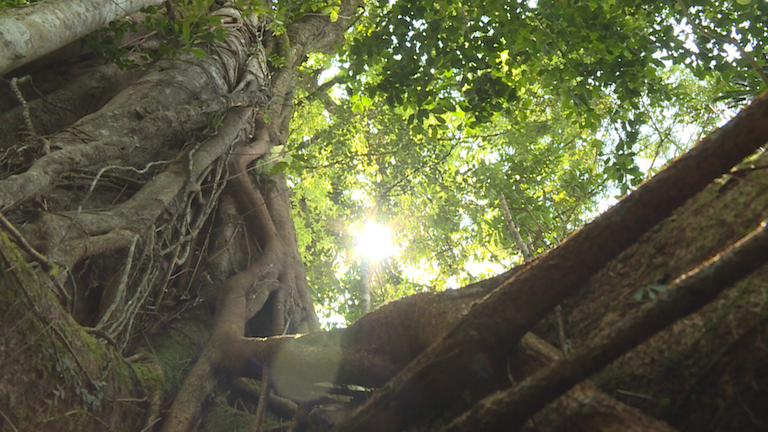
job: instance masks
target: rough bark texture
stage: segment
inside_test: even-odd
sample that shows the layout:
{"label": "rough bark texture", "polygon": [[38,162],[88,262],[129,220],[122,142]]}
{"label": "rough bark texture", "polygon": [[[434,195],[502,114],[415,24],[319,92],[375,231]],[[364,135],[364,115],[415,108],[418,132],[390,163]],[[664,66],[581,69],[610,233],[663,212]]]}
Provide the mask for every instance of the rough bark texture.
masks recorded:
{"label": "rough bark texture", "polygon": [[[652,415],[666,419],[683,430],[709,429],[760,430],[765,423],[764,410],[756,408],[765,402],[765,369],[762,362],[755,360],[765,355],[765,321],[768,311],[766,300],[765,267],[726,291],[700,311],[680,321],[612,364],[596,378],[598,384],[619,399],[641,407]],[[606,329],[611,328],[642,304],[650,301],[646,291],[640,302],[635,297],[642,288],[655,284],[664,284],[698,266],[700,262],[714,255],[749,232],[768,216],[766,205],[768,181],[765,156],[740,166],[735,171],[719,180],[665,221],[598,274],[579,298],[570,300],[564,308],[569,336],[576,348],[586,346]],[[552,316],[537,329],[551,341],[556,341],[554,322]]]}
{"label": "rough bark texture", "polygon": [[[226,42],[207,45],[204,60],[187,53],[139,72],[123,72],[90,58],[45,66],[72,79],[17,78],[14,91],[0,93],[3,109],[0,203],[3,227],[17,245],[0,235],[0,326],[4,334],[0,348],[0,417],[10,430],[159,430],[170,431],[251,429],[365,431],[419,431],[462,430],[461,418],[507,431],[510,407],[493,402],[531,391],[515,421],[520,430],[648,431],[695,430],[760,430],[766,423],[766,292],[764,269],[747,276],[757,252],[733,261],[740,270],[710,286],[710,294],[744,277],[702,310],[684,318],[607,366],[592,382],[584,381],[615,357],[597,356],[601,362],[585,362],[578,350],[611,340],[610,353],[618,357],[643,339],[622,319],[664,307],[664,301],[652,302],[648,296],[735,242],[766,218],[768,178],[761,157],[720,179],[716,179],[768,139],[768,99],[763,99],[556,250],[523,267],[459,290],[415,295],[377,307],[346,329],[320,333],[290,214],[290,192],[284,175],[269,177],[266,156],[287,137],[298,67],[309,52],[326,52],[341,41],[357,10],[357,2],[342,2],[338,21],[313,13],[293,22],[279,38],[269,33],[260,17],[241,17],[239,11],[225,7],[217,10],[230,34]],[[564,328],[578,352],[564,361],[550,344],[527,332],[544,318],[535,331],[556,346],[560,340],[547,313],[567,296]],[[678,317],[668,310],[652,323],[656,332]],[[265,370],[274,393],[268,396],[251,380],[262,380]],[[283,68],[272,68],[265,59],[273,53],[286,59]],[[555,372],[563,381],[551,388],[540,384]],[[671,212],[715,179],[715,183],[668,217]],[[253,413],[265,411],[269,414],[255,426]],[[290,418],[291,424],[277,425],[276,418]]]}

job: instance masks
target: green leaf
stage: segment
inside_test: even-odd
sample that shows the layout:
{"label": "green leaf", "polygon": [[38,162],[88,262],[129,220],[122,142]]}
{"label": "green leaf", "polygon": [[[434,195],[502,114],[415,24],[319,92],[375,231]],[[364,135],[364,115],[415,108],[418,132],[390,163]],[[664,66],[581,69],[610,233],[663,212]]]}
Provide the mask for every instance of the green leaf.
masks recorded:
{"label": "green leaf", "polygon": [[644,288],[640,288],[642,289],[638,289],[633,296],[634,300],[637,301],[642,301],[643,297],[645,291]]}
{"label": "green leaf", "polygon": [[196,48],[190,48],[189,51],[197,57],[201,59],[203,59],[206,57],[206,53],[202,49]]}
{"label": "green leaf", "polygon": [[207,23],[211,25],[220,26],[221,24],[222,17],[219,15],[209,15],[203,18]]}
{"label": "green leaf", "polygon": [[188,47],[191,43],[191,35],[190,24],[187,20],[181,22],[182,28],[182,37]]}
{"label": "green leaf", "polygon": [[286,162],[278,162],[271,168],[269,176],[271,177],[284,172],[288,167],[290,165]]}

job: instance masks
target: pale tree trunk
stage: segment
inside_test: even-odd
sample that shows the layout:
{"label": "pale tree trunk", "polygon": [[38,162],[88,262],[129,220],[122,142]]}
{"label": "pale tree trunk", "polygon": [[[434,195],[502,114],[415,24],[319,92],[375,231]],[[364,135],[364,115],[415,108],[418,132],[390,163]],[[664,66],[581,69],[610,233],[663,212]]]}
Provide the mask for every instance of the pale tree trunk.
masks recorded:
{"label": "pale tree trunk", "polygon": [[366,313],[370,310],[371,295],[370,278],[371,278],[370,271],[370,263],[368,259],[364,258],[361,264],[361,309],[364,315]]}
{"label": "pale tree trunk", "polygon": [[105,2],[98,0],[59,0],[55,1],[45,1],[17,8],[10,8],[0,10],[0,49],[0,76],[12,70],[64,46],[105,26],[112,21],[132,14],[145,7],[162,4],[164,0],[122,0],[118,2]]}
{"label": "pale tree trunk", "polygon": [[503,212],[510,232],[516,244],[520,250],[526,263],[532,260],[533,256],[528,247],[525,243],[517,227],[514,222],[513,218],[506,200],[506,197],[502,194],[500,197],[500,204]]}

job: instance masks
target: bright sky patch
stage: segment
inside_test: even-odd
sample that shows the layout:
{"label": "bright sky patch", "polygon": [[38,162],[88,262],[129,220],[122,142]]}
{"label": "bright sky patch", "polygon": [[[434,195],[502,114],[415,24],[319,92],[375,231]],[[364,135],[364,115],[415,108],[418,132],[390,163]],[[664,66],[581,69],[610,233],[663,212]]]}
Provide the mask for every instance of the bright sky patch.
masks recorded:
{"label": "bright sky patch", "polygon": [[372,223],[368,223],[362,229],[357,231],[355,235],[356,241],[356,252],[362,257],[368,258],[372,261],[378,261],[385,257],[396,254],[397,250],[392,242],[391,235],[391,230],[387,227]]}

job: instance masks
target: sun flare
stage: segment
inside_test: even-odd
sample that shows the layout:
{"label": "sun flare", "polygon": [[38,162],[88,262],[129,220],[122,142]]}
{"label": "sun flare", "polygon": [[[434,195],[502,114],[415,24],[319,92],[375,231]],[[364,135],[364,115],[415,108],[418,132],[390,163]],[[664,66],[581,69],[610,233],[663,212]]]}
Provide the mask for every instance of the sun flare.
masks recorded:
{"label": "sun flare", "polygon": [[368,223],[361,229],[357,231],[355,235],[356,243],[356,250],[357,254],[373,261],[377,261],[387,256],[394,255],[397,251],[396,247],[393,245],[391,237],[391,230],[387,227],[372,223]]}

